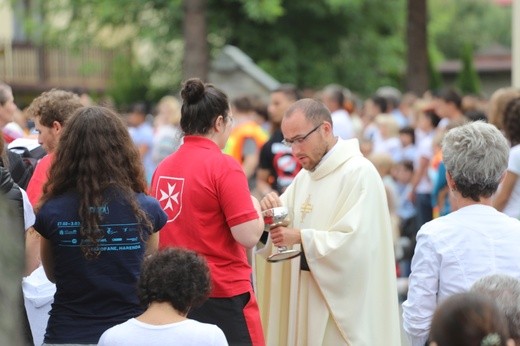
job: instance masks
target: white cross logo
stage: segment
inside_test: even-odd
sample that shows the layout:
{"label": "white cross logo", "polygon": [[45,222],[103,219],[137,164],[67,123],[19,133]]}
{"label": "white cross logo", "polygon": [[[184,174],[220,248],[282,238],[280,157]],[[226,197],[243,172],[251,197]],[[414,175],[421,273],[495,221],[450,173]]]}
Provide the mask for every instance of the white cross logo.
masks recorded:
{"label": "white cross logo", "polygon": [[164,176],[160,176],[157,182],[154,193],[155,197],[159,202],[161,206],[168,216],[167,222],[171,222],[175,220],[178,216],[182,208],[182,199],[184,183],[184,178],[179,178]]}
{"label": "white cross logo", "polygon": [[172,201],[174,201],[177,205],[178,203],[178,198],[179,192],[174,193],[176,185],[176,184],[170,185],[172,184],[168,183],[168,191],[160,190],[161,196],[159,200],[161,202],[167,199],[167,201],[164,210],[171,209],[173,212],[173,208]]}

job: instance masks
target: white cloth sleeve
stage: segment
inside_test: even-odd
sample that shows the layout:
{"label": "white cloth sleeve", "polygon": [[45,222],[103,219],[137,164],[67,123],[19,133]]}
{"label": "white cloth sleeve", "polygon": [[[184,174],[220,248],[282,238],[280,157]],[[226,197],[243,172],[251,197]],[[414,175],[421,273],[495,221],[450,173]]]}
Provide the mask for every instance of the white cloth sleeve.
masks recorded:
{"label": "white cloth sleeve", "polygon": [[508,162],[508,166],[507,170],[517,175],[520,175],[520,145],[517,145],[511,149]]}
{"label": "white cloth sleeve", "polygon": [[35,214],[32,206],[30,202],[27,194],[24,189],[20,188],[23,200],[24,220],[24,227],[25,231],[26,231],[35,224]]}
{"label": "white cloth sleeve", "polygon": [[427,233],[419,231],[417,238],[417,243],[412,261],[412,271],[409,280],[409,286],[407,299],[403,304],[403,327],[410,341],[412,346],[424,346],[428,339],[432,317],[437,306],[437,297],[439,285],[440,255],[436,252],[430,236]]}

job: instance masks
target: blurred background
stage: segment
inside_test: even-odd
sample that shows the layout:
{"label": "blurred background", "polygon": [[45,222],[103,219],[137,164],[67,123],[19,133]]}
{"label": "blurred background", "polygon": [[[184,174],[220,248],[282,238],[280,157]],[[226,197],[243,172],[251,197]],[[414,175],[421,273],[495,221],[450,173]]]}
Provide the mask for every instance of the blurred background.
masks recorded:
{"label": "blurred background", "polygon": [[267,98],[270,90],[280,83],[291,83],[310,94],[331,83],[341,84],[361,97],[368,96],[381,86],[391,86],[420,95],[426,91],[453,85],[464,93],[488,97],[497,88],[512,85],[512,36],[513,0],[258,0],[0,0],[0,79],[13,87],[18,105],[22,108],[41,92],[52,87],[71,89],[89,95],[97,101],[107,98],[120,107],[138,100],[153,104],[165,94],[178,92],[182,79],[196,76],[219,85],[232,98],[240,93],[252,93]]}

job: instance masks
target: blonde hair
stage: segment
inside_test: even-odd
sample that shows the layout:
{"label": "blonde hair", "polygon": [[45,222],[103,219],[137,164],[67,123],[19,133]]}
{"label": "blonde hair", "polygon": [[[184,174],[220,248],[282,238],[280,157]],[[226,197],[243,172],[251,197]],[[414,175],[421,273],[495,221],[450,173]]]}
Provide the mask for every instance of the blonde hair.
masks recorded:
{"label": "blonde hair", "polygon": [[[159,102],[158,106],[159,114],[162,114],[163,120],[165,124],[177,125],[180,123],[181,115],[181,109],[179,101],[173,96],[164,96]],[[163,110],[163,112],[160,111]]]}
{"label": "blonde hair", "polygon": [[503,130],[503,121],[505,109],[508,103],[513,99],[520,96],[520,90],[510,87],[505,88],[500,88],[495,91],[492,95],[489,102],[489,106],[488,119],[489,123],[495,125],[498,129]]}
{"label": "blonde hair", "polygon": [[374,153],[370,155],[369,155],[368,159],[371,161],[376,168],[382,177],[390,174],[391,170],[395,163],[390,155],[383,153]]}
{"label": "blonde hair", "polygon": [[386,129],[386,136],[384,137],[390,138],[399,136],[399,124],[395,118],[390,114],[384,114],[376,115],[375,122],[377,125]]}

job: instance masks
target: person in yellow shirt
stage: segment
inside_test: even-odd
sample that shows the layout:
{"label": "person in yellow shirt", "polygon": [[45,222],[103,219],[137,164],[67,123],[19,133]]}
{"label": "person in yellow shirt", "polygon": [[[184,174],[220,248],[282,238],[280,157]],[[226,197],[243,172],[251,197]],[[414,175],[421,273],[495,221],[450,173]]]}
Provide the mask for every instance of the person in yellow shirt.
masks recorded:
{"label": "person in yellow shirt", "polygon": [[224,149],[225,153],[235,158],[241,164],[249,183],[249,187],[252,191],[255,185],[255,173],[259,160],[259,150],[268,139],[268,135],[265,131],[254,119],[254,109],[252,101],[249,97],[245,96],[237,98],[232,101],[232,112],[234,119],[234,126]]}

